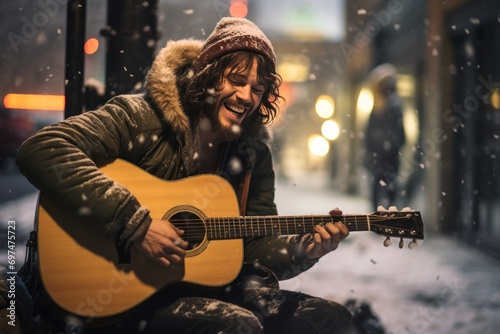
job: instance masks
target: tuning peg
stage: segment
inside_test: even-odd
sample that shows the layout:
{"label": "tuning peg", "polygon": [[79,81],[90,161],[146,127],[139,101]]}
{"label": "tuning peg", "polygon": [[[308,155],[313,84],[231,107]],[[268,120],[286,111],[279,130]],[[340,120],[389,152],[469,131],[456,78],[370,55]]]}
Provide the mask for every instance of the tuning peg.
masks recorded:
{"label": "tuning peg", "polygon": [[418,245],[415,239],[412,239],[414,240],[410,242],[408,246],[409,249],[412,249],[416,247],[417,245],[418,247]]}
{"label": "tuning peg", "polygon": [[385,207],[381,205],[377,207],[377,211],[387,211],[387,209],[383,208]]}
{"label": "tuning peg", "polygon": [[406,207],[401,210],[401,211],[405,212],[409,211],[413,211],[410,207]]}
{"label": "tuning peg", "polygon": [[404,246],[404,242],[402,237],[399,242],[399,247],[401,250]]}
{"label": "tuning peg", "polygon": [[392,244],[390,240],[390,237],[387,237],[384,241],[383,245],[386,247],[388,247]]}
{"label": "tuning peg", "polygon": [[398,211],[397,207],[395,206],[390,206],[388,210],[389,211],[393,212]]}

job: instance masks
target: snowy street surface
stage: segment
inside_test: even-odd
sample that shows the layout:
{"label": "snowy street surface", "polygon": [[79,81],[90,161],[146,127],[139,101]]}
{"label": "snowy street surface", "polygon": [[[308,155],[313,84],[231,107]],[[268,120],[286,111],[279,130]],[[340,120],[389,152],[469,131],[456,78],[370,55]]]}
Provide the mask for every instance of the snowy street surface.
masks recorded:
{"label": "snowy street surface", "polygon": [[[393,237],[391,247],[383,247],[385,237],[369,232],[354,232],[333,252],[322,258],[315,267],[293,279],[281,282],[281,287],[342,302],[350,298],[369,301],[373,310],[381,319],[388,333],[399,334],[409,333],[438,334],[473,334],[500,333],[500,259],[494,259],[464,243],[425,231],[425,240],[418,242],[418,247],[409,250],[407,238],[403,249],[398,248],[398,240]],[[365,214],[370,212],[370,203],[362,197],[350,197],[331,190],[319,190],[307,184],[316,181],[307,180],[295,183],[278,183],[276,201],[281,214],[325,214],[335,207],[339,207],[346,214]]]}
{"label": "snowy street surface", "polygon": [[[312,269],[295,278],[281,282],[282,288],[295,290],[343,302],[350,298],[369,300],[373,310],[381,319],[389,333],[400,334],[406,333],[473,334],[500,333],[500,260],[492,258],[461,242],[425,231],[425,240],[413,249],[407,249],[408,239],[403,249],[398,248],[398,241],[394,239],[392,247],[383,247],[384,237],[368,232],[353,232],[340,246],[337,251],[327,255]],[[279,181],[277,185],[277,203],[280,215],[326,214],[335,207],[339,207],[346,214],[369,214],[369,202],[360,196],[352,197],[330,190],[314,187],[315,180],[296,182]],[[33,226],[37,197],[35,192],[18,199],[0,204],[0,217],[2,221],[0,233],[0,264],[6,265],[6,228],[8,220],[14,220],[16,224],[16,264],[18,270],[23,263],[26,239]]]}

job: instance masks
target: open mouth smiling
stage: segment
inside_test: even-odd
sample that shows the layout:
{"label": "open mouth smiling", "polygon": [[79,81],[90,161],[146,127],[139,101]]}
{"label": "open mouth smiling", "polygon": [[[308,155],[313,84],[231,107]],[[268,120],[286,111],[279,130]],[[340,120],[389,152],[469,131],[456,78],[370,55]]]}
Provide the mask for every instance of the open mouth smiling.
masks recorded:
{"label": "open mouth smiling", "polygon": [[230,103],[225,103],[224,105],[227,110],[233,114],[240,116],[244,114],[247,109],[247,108],[237,105]]}

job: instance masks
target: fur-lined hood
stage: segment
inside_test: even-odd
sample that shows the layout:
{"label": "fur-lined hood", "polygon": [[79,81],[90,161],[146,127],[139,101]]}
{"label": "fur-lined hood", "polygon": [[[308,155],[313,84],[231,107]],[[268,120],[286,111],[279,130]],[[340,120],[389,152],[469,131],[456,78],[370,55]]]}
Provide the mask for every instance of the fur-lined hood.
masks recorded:
{"label": "fur-lined hood", "polygon": [[159,51],[146,78],[145,86],[146,94],[150,97],[161,112],[164,118],[172,127],[175,132],[187,132],[190,128],[190,121],[182,107],[176,82],[177,78],[176,73],[179,69],[192,64],[197,59],[204,41],[189,39],[174,41],[169,41],[166,46]]}

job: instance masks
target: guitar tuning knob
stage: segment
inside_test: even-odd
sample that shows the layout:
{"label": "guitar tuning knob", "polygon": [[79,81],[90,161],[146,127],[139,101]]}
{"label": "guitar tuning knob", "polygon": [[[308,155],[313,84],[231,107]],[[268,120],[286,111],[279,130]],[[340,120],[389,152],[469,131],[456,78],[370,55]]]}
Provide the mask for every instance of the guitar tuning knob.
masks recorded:
{"label": "guitar tuning knob", "polygon": [[414,240],[410,242],[408,246],[409,249],[413,249],[414,248],[418,245],[415,239],[412,239]]}
{"label": "guitar tuning knob", "polygon": [[404,246],[404,242],[402,237],[399,242],[399,247],[401,250]]}
{"label": "guitar tuning knob", "polygon": [[386,211],[388,210],[383,207],[385,206],[381,206],[381,205],[377,207],[377,211]]}
{"label": "guitar tuning knob", "polygon": [[397,207],[395,206],[390,206],[388,210],[388,211],[393,212],[398,211]]}
{"label": "guitar tuning knob", "polygon": [[390,237],[387,237],[384,241],[383,245],[386,247],[388,247],[392,244],[390,240]]}

